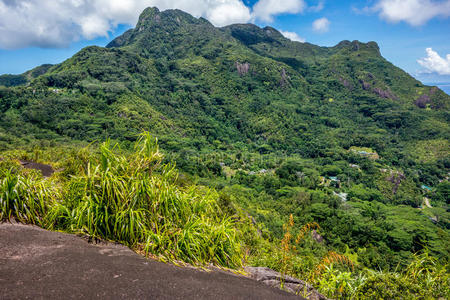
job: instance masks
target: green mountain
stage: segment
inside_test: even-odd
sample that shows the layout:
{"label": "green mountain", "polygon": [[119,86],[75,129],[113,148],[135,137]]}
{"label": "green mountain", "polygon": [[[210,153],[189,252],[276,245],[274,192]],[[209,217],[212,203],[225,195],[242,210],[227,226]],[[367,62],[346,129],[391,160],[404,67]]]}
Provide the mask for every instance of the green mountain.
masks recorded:
{"label": "green mountain", "polygon": [[[13,90],[2,90],[1,112],[17,117],[18,129],[14,136],[34,136],[41,140],[43,131],[63,137],[86,140],[102,137],[122,138],[126,135],[131,136],[143,128],[150,129],[155,133],[173,136],[172,140],[179,143],[181,137],[197,137],[195,148],[201,148],[218,141],[228,144],[240,141],[256,149],[261,145],[309,156],[314,156],[327,147],[348,147],[354,143],[378,148],[388,140],[401,136],[401,142],[407,144],[410,140],[439,139],[448,133],[446,114],[450,97],[436,88],[425,86],[381,57],[376,43],[342,42],[332,48],[320,47],[306,43],[292,42],[270,27],[262,28],[248,24],[216,28],[204,19],[197,19],[179,10],[160,12],[153,7],[143,12],[136,27],[111,42],[106,48],[88,47],[61,64],[44,68],[41,76],[25,75],[18,83],[32,80],[26,86]],[[134,100],[138,115],[148,114],[161,116],[152,119],[151,123],[118,116],[130,97]],[[12,92],[14,99],[27,98],[27,103],[19,107],[9,99]],[[33,128],[24,134],[22,122]],[[61,99],[74,103],[70,105],[60,103]],[[316,145],[319,141],[326,141],[326,145]],[[90,99],[89,103],[82,102],[82,98]],[[77,130],[84,126],[88,129],[83,131]]]}
{"label": "green mountain", "polygon": [[[204,18],[197,19],[179,10],[161,11],[148,7],[141,15],[136,26],[104,47],[87,47],[60,64],[42,66],[18,76],[0,75],[0,94],[0,149],[6,153],[16,148],[31,149],[84,144],[94,141],[116,140],[127,150],[142,131],[148,131],[157,137],[168,161],[176,162],[188,180],[217,188],[221,207],[232,215],[242,210],[255,219],[264,238],[274,242],[283,237],[283,226],[291,213],[296,224],[319,223],[325,243],[320,246],[305,246],[303,255],[331,250],[355,256],[362,267],[391,270],[407,264],[415,253],[426,249],[444,264],[450,256],[449,169],[450,97],[438,88],[424,85],[383,58],[376,42],[343,41],[333,47],[322,47],[307,43],[292,42],[272,27],[261,28],[251,24],[237,24],[217,29]],[[47,162],[58,159],[43,154]]]}

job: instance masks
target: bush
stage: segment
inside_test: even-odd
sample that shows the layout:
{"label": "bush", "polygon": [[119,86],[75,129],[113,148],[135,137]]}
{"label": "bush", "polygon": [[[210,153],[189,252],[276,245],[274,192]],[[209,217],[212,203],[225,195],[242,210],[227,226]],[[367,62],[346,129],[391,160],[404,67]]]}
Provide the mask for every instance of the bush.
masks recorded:
{"label": "bush", "polygon": [[0,170],[0,221],[5,221],[13,218],[21,222],[39,225],[44,224],[44,220],[48,209],[53,203],[51,188],[47,182],[38,177],[32,172],[28,175],[23,175],[16,172],[12,168],[8,170]]}
{"label": "bush", "polygon": [[0,186],[1,219],[6,220],[12,217],[22,222],[42,225],[46,228],[85,233],[91,236],[121,242],[139,250],[162,256],[170,260],[180,260],[195,264],[211,263],[227,267],[238,267],[242,265],[241,247],[232,220],[222,213],[217,202],[218,194],[213,190],[196,186],[180,187],[176,185],[178,173],[171,164],[162,164],[162,155],[159,151],[157,141],[147,133],[142,135],[135,146],[135,152],[129,155],[121,155],[117,146],[105,141],[100,147],[100,154],[87,158],[85,151],[76,157],[85,157],[85,162],[67,159],[76,165],[67,168],[72,175],[68,179],[62,174],[59,183],[63,192],[57,194],[47,186],[49,181],[33,176],[26,176],[8,171],[4,172]]}

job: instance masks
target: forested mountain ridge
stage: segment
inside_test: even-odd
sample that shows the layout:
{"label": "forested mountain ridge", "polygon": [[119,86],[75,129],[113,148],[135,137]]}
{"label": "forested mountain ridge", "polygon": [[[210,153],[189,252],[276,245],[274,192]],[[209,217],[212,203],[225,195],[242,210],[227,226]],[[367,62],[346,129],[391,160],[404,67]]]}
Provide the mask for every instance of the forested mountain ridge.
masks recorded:
{"label": "forested mountain ridge", "polygon": [[[445,121],[445,112],[448,107],[449,96],[436,88],[425,86],[381,57],[378,47],[374,42],[365,43],[344,41],[331,48],[315,46],[307,43],[291,42],[270,26],[262,29],[254,25],[233,25],[217,29],[204,19],[197,19],[179,10],[159,12],[156,8],[148,8],[143,12],[135,29],[131,29],[110,43],[107,48],[89,47],[82,50],[72,58],[63,63],[44,70],[45,74],[33,80],[23,91],[44,92],[47,98],[49,91],[43,87],[70,89],[71,94],[79,93],[92,98],[102,98],[108,106],[117,100],[118,96],[130,93],[145,101],[169,119],[183,117],[191,111],[216,132],[225,131],[216,136],[207,132],[208,128],[189,128],[206,137],[209,142],[227,139],[244,141],[248,138],[257,143],[267,142],[276,148],[291,148],[305,142],[300,140],[297,133],[306,125],[302,115],[308,118],[317,113],[321,118],[311,118],[312,122],[318,122],[338,134],[347,126],[341,123],[351,120],[359,124],[361,119],[365,125],[392,133],[414,127],[415,138],[421,135],[428,136],[429,125],[428,118]],[[75,138],[72,134],[53,128],[60,135]],[[2,112],[6,111],[12,103],[3,100]],[[31,118],[31,122],[42,128],[40,121]],[[275,118],[270,127],[265,120]],[[273,132],[285,133],[276,138]],[[277,103],[286,104],[281,111]],[[414,117],[418,114],[425,114],[426,118]],[[428,108],[433,111],[426,113],[420,110]],[[277,120],[277,116],[283,115],[283,121]],[[185,119],[184,124],[194,122]]]}
{"label": "forested mountain ridge", "polygon": [[[446,263],[450,255],[449,214],[449,113],[450,97],[437,88],[424,85],[383,58],[376,42],[343,41],[333,47],[321,47],[307,43],[292,42],[272,27],[261,28],[251,24],[239,24],[217,28],[203,18],[198,19],[178,10],[161,11],[148,7],[141,15],[135,28],[129,30],[104,47],[85,47],[71,58],[57,65],[44,65],[17,77],[0,76],[0,148],[6,157],[17,148],[33,149],[35,154],[20,154],[43,162],[60,164],[48,149],[57,146],[76,147],[109,138],[120,143],[127,150],[144,129],[157,137],[168,161],[175,162],[185,175],[185,180],[217,188],[220,207],[229,214],[244,212],[254,217],[262,237],[275,243],[282,238],[290,214],[297,225],[317,223],[323,243],[316,243],[311,237],[301,244],[296,254],[306,259],[295,261],[290,273],[303,275],[314,262],[331,250],[346,253],[362,268],[392,270],[408,264],[414,253],[427,249],[439,262]],[[280,269],[274,258],[261,252],[253,263]]]}

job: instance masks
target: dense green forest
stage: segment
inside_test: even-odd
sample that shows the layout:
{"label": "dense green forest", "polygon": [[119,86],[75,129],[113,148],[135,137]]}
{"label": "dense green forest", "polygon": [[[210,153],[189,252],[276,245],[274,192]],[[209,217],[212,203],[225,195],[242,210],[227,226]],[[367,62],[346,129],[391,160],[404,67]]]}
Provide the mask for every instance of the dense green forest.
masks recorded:
{"label": "dense green forest", "polygon": [[[329,297],[366,298],[389,298],[407,295],[411,298],[449,297],[450,217],[449,96],[437,88],[424,85],[383,58],[376,42],[344,41],[333,47],[323,47],[287,40],[274,28],[243,24],[217,28],[204,19],[197,19],[179,10],[160,11],[149,7],[142,13],[136,26],[111,42],[107,47],[87,47],[61,64],[40,66],[21,75],[0,75],[0,118],[1,220],[13,217],[51,229],[86,232],[91,235],[123,242],[140,251],[192,263],[210,263],[235,268],[247,264],[265,266],[309,280]],[[48,179],[19,168],[16,159],[49,163],[60,171]],[[162,201],[148,208],[143,195]],[[107,215],[89,216],[95,207]],[[120,222],[131,226],[121,230],[116,229]],[[21,207],[32,207],[24,212]]]}

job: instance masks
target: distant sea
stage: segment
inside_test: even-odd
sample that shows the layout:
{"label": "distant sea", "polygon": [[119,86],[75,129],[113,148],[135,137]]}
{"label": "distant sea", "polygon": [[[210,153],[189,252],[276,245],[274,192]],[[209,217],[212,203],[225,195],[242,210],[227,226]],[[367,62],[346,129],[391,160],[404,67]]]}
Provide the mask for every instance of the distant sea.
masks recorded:
{"label": "distant sea", "polygon": [[425,83],[426,85],[437,86],[442,90],[449,95],[450,95],[450,83],[434,83],[430,82],[432,83]]}
{"label": "distant sea", "polygon": [[436,84],[438,87],[449,95],[450,95],[450,83],[445,83],[447,84]]}

